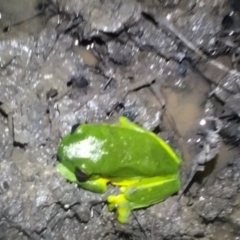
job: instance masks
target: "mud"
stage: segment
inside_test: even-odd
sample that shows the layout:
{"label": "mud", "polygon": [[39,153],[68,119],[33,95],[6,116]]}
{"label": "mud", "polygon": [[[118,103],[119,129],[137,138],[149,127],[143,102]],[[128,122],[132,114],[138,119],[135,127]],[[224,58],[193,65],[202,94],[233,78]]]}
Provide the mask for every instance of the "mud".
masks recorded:
{"label": "mud", "polygon": [[[122,1],[34,0],[8,1],[2,0],[0,4],[0,202],[0,239],[6,240],[19,239],[69,239],[159,239],[180,240],[201,239],[205,240],[226,239],[240,239],[240,170],[239,147],[240,138],[239,111],[239,62],[237,55],[239,46],[239,4],[233,0],[202,1],[196,0],[184,1],[178,0],[150,1]],[[175,148],[183,158],[181,169],[181,180],[183,184],[187,181],[196,155],[200,152],[203,139],[198,133],[201,129],[201,120],[207,116],[213,116],[221,120],[223,127],[220,133],[222,142],[218,156],[206,164],[204,172],[198,172],[179,202],[177,194],[154,206],[134,212],[127,224],[122,225],[117,222],[114,213],[110,213],[103,202],[106,196],[117,189],[110,188],[108,193],[101,195],[88,192],[64,180],[56,171],[56,151],[60,138],[76,124],[87,122],[115,122],[120,115],[126,116],[133,121],[159,134]]]}

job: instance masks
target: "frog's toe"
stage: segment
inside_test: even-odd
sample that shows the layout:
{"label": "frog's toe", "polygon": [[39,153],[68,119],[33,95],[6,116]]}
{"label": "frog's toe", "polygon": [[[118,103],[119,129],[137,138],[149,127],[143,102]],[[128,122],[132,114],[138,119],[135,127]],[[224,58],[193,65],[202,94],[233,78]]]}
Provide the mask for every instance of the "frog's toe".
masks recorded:
{"label": "frog's toe", "polygon": [[122,223],[126,223],[132,209],[131,208],[130,204],[126,198],[125,198],[124,194],[121,194],[117,195],[110,195],[107,200],[109,204],[108,203],[108,207],[109,211],[116,209],[118,217],[118,221]]}

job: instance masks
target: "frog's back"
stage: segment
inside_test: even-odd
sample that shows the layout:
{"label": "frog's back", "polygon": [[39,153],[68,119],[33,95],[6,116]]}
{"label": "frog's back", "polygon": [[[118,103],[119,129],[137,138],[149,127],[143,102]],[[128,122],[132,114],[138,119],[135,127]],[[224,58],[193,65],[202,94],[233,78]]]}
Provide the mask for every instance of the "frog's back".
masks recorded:
{"label": "frog's back", "polygon": [[[88,144],[91,145],[91,157],[85,160],[85,165],[89,166],[90,172],[109,177],[130,177],[144,176],[148,177],[169,175],[173,174],[177,171],[180,160],[178,156],[174,152],[165,142],[156,135],[148,131],[137,131],[133,129],[126,128],[116,125],[110,125],[106,124],[102,125],[95,124],[89,125],[85,124],[79,127],[77,140],[82,143],[88,141]],[[83,151],[87,151],[86,146]]]}

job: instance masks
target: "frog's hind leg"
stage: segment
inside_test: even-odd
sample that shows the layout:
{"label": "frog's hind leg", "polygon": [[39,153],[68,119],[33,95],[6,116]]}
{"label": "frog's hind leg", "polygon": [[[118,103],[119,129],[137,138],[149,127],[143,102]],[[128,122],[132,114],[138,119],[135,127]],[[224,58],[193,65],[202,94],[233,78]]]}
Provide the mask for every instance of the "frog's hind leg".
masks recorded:
{"label": "frog's hind leg", "polygon": [[126,128],[137,131],[142,132],[146,131],[146,130],[142,128],[138,125],[132,122],[127,118],[123,116],[121,116],[120,115],[119,120],[118,126],[125,128]]}
{"label": "frog's hind leg", "polygon": [[154,204],[160,202],[179,190],[180,186],[180,182],[176,176],[172,176],[165,178],[167,177],[161,178],[163,177],[146,178],[138,181],[138,182],[131,186],[121,187],[120,189],[121,193],[118,195],[110,195],[107,200],[109,204],[108,207],[110,211],[117,209],[118,218],[119,222],[124,223],[126,222],[130,214],[131,210],[146,207]]}

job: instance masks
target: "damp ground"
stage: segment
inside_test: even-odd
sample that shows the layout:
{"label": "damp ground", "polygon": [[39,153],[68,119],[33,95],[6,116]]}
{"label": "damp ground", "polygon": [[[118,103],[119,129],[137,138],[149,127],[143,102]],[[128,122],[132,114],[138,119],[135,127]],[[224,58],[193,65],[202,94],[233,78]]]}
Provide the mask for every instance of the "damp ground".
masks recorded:
{"label": "damp ground", "polygon": [[[1,0],[0,7],[0,177],[0,239],[6,240],[19,239],[65,239],[69,240],[82,239],[155,239],[188,240],[192,239],[213,240],[240,239],[240,160],[239,153],[240,131],[240,113],[239,30],[240,6],[238,1],[230,0],[204,1],[194,0],[132,1],[62,0],[29,0],[9,1]],[[182,157],[181,178],[183,185],[189,177],[195,156],[202,150],[201,121],[210,116],[219,119],[222,124],[220,149],[216,157],[206,164],[204,172],[198,172],[179,201],[177,194],[151,207],[134,212],[127,224],[122,225],[117,222],[115,213],[110,213],[104,204],[100,203],[108,194],[103,195],[91,193],[65,181],[56,171],[56,150],[61,137],[68,133],[74,125],[87,122],[116,122],[121,114],[144,127],[155,132],[171,144]]]}

